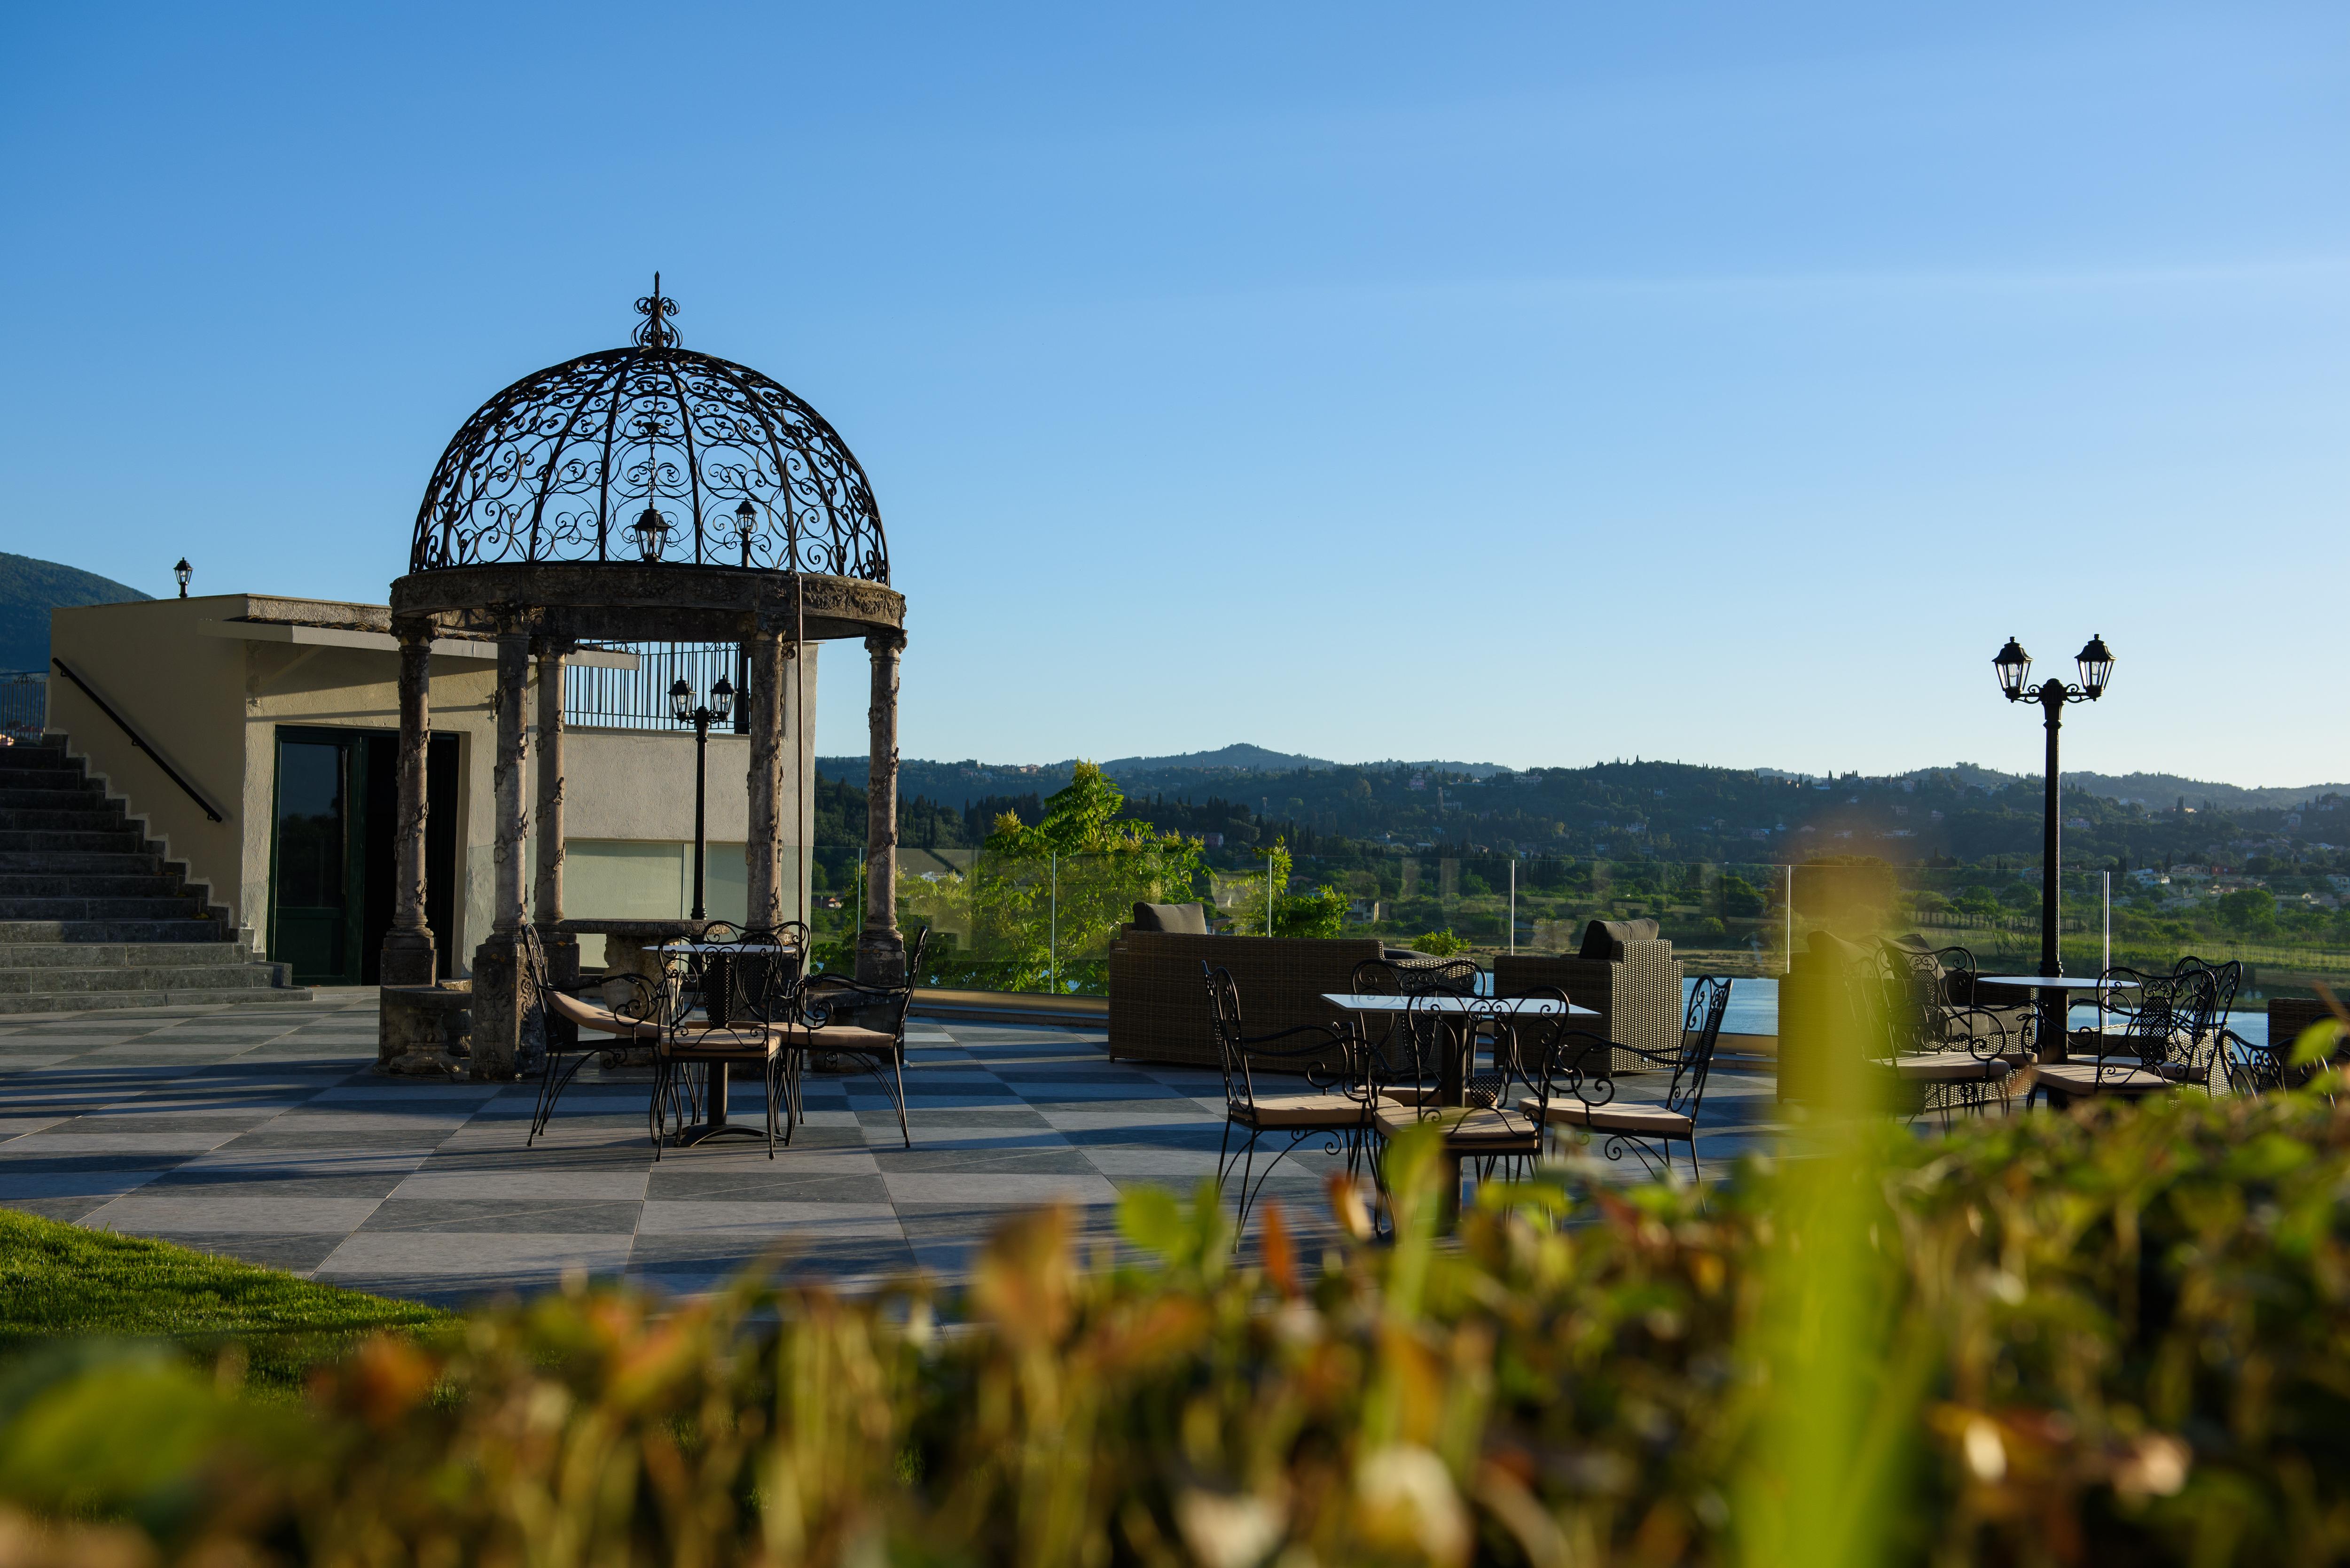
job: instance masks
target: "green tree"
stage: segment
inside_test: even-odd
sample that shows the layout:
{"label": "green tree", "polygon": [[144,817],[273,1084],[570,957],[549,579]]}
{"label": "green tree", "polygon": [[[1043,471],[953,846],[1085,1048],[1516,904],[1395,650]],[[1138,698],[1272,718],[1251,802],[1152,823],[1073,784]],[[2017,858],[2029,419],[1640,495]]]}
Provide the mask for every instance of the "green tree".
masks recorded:
{"label": "green tree", "polygon": [[1719,885],[1724,915],[1732,918],[1757,918],[1765,912],[1765,901],[1760,890],[1745,878],[1733,875],[1726,875]]}
{"label": "green tree", "polygon": [[2272,893],[2262,888],[2244,888],[2224,894],[2215,901],[2214,911],[2223,928],[2242,934],[2258,934],[2272,929],[2277,922],[2277,904]]}
{"label": "green tree", "polygon": [[1099,959],[1137,901],[1185,901],[1195,896],[1201,855],[1200,840],[1119,816],[1126,798],[1096,763],[1080,762],[1069,784],[1047,799],[1043,820],[1031,826],[1008,811],[998,816],[984,844],[971,888],[975,950],[1008,967],[1010,982],[1018,989],[1037,983],[1072,960]]}

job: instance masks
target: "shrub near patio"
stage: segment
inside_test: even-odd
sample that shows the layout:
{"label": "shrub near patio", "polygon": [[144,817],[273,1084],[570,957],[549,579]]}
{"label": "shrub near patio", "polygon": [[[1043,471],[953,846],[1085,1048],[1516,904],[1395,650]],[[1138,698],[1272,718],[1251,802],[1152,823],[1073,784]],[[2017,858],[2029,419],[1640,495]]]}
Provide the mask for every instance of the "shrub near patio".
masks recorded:
{"label": "shrub near patio", "polygon": [[1024,1216],[993,1239],[951,1333],[919,1293],[858,1300],[756,1284],[681,1307],[587,1288],[484,1310],[430,1345],[387,1334],[316,1376],[306,1407],[243,1397],[222,1367],[130,1348],[19,1358],[5,1378],[0,1487],[13,1511],[0,1559],[234,1560],[237,1552],[317,1562],[1179,1563],[2325,1563],[2350,1554],[2350,1252],[2340,1197],[2350,1181],[2350,1110],[2310,1091],[2259,1100],[2174,1102],[1979,1124],[1936,1141],[1862,1127],[1846,1156],[1747,1169],[1701,1204],[1685,1189],[1581,1190],[1573,1176],[1487,1193],[1453,1243],[1433,1241],[1430,1150],[1406,1140],[1392,1158],[1400,1239],[1373,1242],[1349,1193],[1333,1200],[1346,1240],[1309,1262],[1269,1213],[1257,1262],[1236,1266],[1216,1207],[1133,1194],[1121,1215],[1136,1262],[1081,1255],[1066,1212]]}

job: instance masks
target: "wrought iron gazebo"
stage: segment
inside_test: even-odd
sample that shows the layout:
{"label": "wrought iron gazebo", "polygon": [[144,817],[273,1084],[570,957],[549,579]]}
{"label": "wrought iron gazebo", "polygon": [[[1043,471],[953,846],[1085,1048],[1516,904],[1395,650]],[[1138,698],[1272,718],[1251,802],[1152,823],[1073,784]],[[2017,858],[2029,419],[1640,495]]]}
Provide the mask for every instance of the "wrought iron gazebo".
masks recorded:
{"label": "wrought iron gazebo", "polygon": [[[905,602],[890,587],[887,543],[867,474],[832,425],[792,391],[748,367],[682,348],[657,274],[630,346],[580,357],[522,379],[487,401],[447,443],[417,512],[409,572],[390,585],[393,626],[400,641],[401,736],[395,909],[381,962],[385,984],[431,984],[434,949],[425,919],[423,836],[430,642],[438,635],[494,639],[498,649],[495,867],[493,931],[476,971],[511,969],[513,941],[527,918],[556,938],[562,913],[562,659],[583,644],[602,640],[739,642],[749,678],[748,924],[772,927],[785,918],[782,870],[785,691],[805,688],[803,649],[810,642],[861,637],[872,660],[868,897],[857,950],[859,978],[892,981],[903,976],[903,944],[895,924],[896,711]],[[533,908],[525,908],[520,848],[530,829],[525,694],[537,664],[538,776]],[[476,1002],[476,1053],[487,1021]]]}

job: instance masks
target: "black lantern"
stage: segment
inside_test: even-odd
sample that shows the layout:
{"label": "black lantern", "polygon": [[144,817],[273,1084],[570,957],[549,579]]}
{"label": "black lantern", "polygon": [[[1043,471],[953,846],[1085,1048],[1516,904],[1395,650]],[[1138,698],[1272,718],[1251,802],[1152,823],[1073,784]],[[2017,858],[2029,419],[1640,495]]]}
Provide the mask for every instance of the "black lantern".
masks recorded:
{"label": "black lantern", "polygon": [[712,722],[724,723],[731,716],[735,690],[724,676],[721,675],[710,691],[709,704]]}
{"label": "black lantern", "polygon": [[2082,688],[2092,701],[2098,699],[2109,684],[2115,658],[2100,636],[2094,636],[2078,655],[2076,659]]}
{"label": "black lantern", "polygon": [[670,691],[673,718],[681,724],[693,722],[695,706],[691,687],[683,678],[674,680]]}
{"label": "black lantern", "polygon": [[631,527],[638,537],[638,545],[641,558],[648,563],[657,562],[660,559],[670,530],[669,521],[654,507],[649,504]]}
{"label": "black lantern", "polygon": [[188,587],[192,576],[192,566],[184,556],[178,560],[172,570],[178,587],[178,597],[183,599],[188,597]]}
{"label": "black lantern", "polygon": [[2010,701],[2021,701],[2029,674],[2031,659],[2012,636],[1995,659],[1994,664],[2002,691]]}
{"label": "black lantern", "polygon": [[743,566],[749,567],[752,564],[753,545],[755,533],[756,508],[751,499],[744,497],[735,510]]}

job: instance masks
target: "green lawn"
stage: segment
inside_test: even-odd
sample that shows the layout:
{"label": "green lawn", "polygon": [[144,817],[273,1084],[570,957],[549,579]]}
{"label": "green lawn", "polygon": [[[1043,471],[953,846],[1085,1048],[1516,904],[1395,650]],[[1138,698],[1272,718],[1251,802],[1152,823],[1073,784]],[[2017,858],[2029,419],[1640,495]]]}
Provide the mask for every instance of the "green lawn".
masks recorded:
{"label": "green lawn", "polygon": [[25,1348],[35,1342],[80,1336],[167,1338],[206,1352],[233,1340],[244,1347],[253,1376],[266,1383],[293,1383],[310,1364],[337,1355],[370,1330],[387,1327],[422,1328],[449,1319],[438,1309],[305,1281],[285,1272],[160,1241],[88,1229],[0,1209],[0,1353]]}

